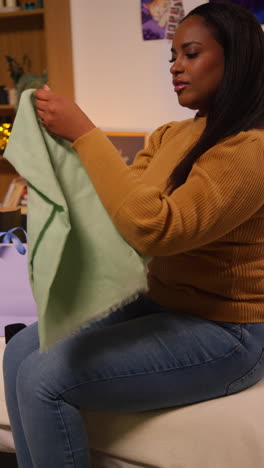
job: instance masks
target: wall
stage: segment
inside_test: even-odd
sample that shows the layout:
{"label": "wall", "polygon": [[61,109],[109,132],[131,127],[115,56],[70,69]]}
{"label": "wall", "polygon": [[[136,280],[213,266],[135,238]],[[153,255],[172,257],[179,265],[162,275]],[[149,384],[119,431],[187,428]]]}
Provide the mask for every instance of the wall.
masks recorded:
{"label": "wall", "polygon": [[[182,120],[193,115],[192,111],[182,108],[178,104],[177,97],[173,90],[169,70],[169,63],[171,42],[167,40],[143,41],[141,31],[140,0],[71,0],[73,52],[76,101],[98,126],[105,130],[151,131],[163,123],[173,120]],[[203,2],[196,0],[184,0],[185,13]]]}

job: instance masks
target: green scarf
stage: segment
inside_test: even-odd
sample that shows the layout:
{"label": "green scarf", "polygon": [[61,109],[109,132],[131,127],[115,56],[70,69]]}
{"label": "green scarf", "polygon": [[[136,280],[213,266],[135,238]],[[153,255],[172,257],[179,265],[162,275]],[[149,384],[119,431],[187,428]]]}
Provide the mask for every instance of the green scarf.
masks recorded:
{"label": "green scarf", "polygon": [[4,155],[16,169],[28,182],[28,251],[29,273],[34,297],[37,304],[40,341],[40,351],[46,350],[54,343],[91,322],[100,319],[124,304],[135,299],[140,292],[147,290],[146,267],[148,259],[134,250],[119,234],[99,199],[90,180],[75,151],[67,141],[50,135],[41,125],[34,108],[32,90],[27,90],[22,95],[10,138]]}

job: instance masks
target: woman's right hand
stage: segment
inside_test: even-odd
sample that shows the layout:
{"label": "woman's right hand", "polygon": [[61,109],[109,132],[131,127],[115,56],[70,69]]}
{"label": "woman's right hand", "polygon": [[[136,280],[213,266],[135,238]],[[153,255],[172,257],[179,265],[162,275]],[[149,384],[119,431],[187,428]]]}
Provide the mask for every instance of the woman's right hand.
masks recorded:
{"label": "woman's right hand", "polygon": [[45,85],[43,89],[39,89],[34,92],[35,98],[36,98],[35,103],[38,115],[40,116],[44,128],[49,132],[73,142],[81,136],[95,128],[95,126],[82,110],[79,107],[76,103],[69,99],[52,92],[49,87]]}

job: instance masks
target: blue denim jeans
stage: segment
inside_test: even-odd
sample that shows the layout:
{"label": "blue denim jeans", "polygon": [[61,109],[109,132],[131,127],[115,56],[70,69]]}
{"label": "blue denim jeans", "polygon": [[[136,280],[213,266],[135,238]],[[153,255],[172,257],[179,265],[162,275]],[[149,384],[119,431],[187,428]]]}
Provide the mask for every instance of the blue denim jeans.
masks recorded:
{"label": "blue denim jeans", "polygon": [[216,398],[240,391],[256,383],[264,374],[264,324],[238,324],[222,322],[212,322],[196,316],[176,313],[164,308],[141,296],[138,300],[126,306],[92,326],[84,329],[56,345],[47,353],[39,353],[37,323],[22,330],[9,341],[4,356],[4,372],[6,399],[20,468],[86,468],[90,467],[89,444],[84,424],[79,409],[84,408],[97,411],[142,411],[179,406]]}

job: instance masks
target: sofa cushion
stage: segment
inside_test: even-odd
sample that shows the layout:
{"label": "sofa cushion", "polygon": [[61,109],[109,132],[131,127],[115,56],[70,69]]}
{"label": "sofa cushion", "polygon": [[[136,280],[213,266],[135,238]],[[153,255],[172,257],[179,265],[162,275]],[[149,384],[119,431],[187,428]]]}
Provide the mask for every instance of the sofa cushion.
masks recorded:
{"label": "sofa cushion", "polygon": [[[238,394],[176,409],[131,414],[124,414],[84,412],[84,416],[87,423],[90,444],[96,450],[144,466],[144,465],[162,468],[237,468],[264,467],[264,379],[257,385]],[[115,465],[120,468],[123,464]]]}
{"label": "sofa cushion", "polygon": [[0,452],[14,452],[15,450],[14,445],[13,438],[11,433],[9,420],[6,407],[4,392],[4,384],[2,374],[2,364],[3,356],[5,345],[5,339],[2,337],[0,337],[0,370],[1,368],[0,377]]}
{"label": "sofa cushion", "polygon": [[[119,414],[115,413],[102,413],[83,411],[83,416],[86,421],[90,444],[93,450],[93,468],[130,468],[134,467],[179,468],[247,468],[254,467],[259,468],[264,466],[264,379],[256,385],[238,394],[176,409],[138,413]],[[0,451],[14,451],[14,445],[10,429],[4,396],[3,379],[0,374]],[[0,337],[0,364],[2,369],[2,358],[5,345],[4,339]]]}

